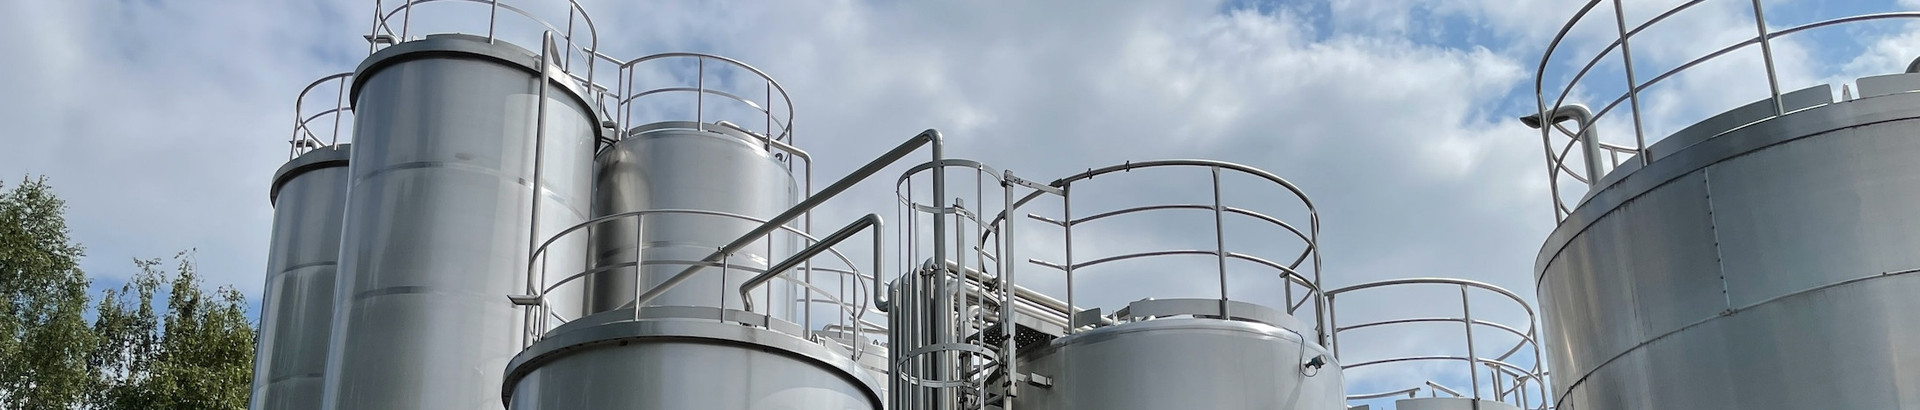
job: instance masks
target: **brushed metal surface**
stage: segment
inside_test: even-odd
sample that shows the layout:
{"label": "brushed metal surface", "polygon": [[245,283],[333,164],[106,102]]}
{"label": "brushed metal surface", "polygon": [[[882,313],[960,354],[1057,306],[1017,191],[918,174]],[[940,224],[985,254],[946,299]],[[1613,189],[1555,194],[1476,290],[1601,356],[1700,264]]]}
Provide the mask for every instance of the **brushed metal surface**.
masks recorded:
{"label": "brushed metal surface", "polygon": [[[548,83],[540,191],[535,193],[536,139],[541,83],[533,54],[514,46],[470,36],[438,35],[385,48],[362,63],[353,91],[357,117],[350,186],[336,292],[337,307],[330,346],[324,409],[499,409],[500,370],[519,349],[520,313],[504,297],[526,291],[526,264],[532,236],[545,237],[585,219],[591,169],[588,165],[598,122],[582,100],[555,80]],[[584,265],[584,240],[554,245],[557,255],[581,255],[548,261],[550,266]]]}
{"label": "brushed metal surface", "polygon": [[[1046,347],[1022,353],[1017,365],[1023,372],[1044,376],[1052,385],[1023,384],[1015,399],[1016,407],[1031,409],[1346,409],[1340,365],[1324,348],[1302,341],[1298,333],[1263,324],[1213,319],[1169,318],[1107,326],[1057,339]],[[1320,370],[1302,369],[1303,362],[1322,354],[1329,363]]]}
{"label": "brushed metal surface", "polygon": [[779,332],[715,320],[659,319],[632,320],[630,311],[608,311],[566,324],[513,360],[501,396],[512,409],[763,409],[876,410],[882,407],[875,377],[855,363],[824,346]]}
{"label": "brushed metal surface", "polygon": [[1920,325],[1919,307],[1920,263],[1920,169],[1920,96],[1904,93],[1824,105],[1753,124],[1684,147],[1613,181],[1575,211],[1549,238],[1538,260],[1539,293],[1545,316],[1556,396],[1561,409],[1685,409],[1920,408]]}
{"label": "brushed metal surface", "polygon": [[328,343],[334,308],[334,289],[343,214],[347,198],[349,145],[342,144],[310,151],[290,161],[275,174],[270,196],[275,212],[264,292],[261,303],[261,328],[257,341],[250,408],[283,410],[319,408],[324,382]]}
{"label": "brushed metal surface", "polygon": [[1395,401],[1395,410],[1520,410],[1511,404],[1490,400],[1479,400],[1476,408],[1474,399],[1468,398],[1438,397],[1430,397],[1426,398],[1416,398],[1404,399]]}
{"label": "brushed metal surface", "polygon": [[[779,215],[799,201],[799,192],[784,163],[776,161],[765,147],[751,137],[735,131],[671,128],[632,133],[597,155],[593,212],[595,217],[645,210],[686,209],[723,212],[764,220]],[[693,214],[653,214],[640,221],[631,218],[608,221],[592,230],[592,268],[634,262],[637,232],[644,240],[639,254],[645,264],[640,270],[640,289],[650,289],[760,225],[757,221]],[[727,269],[710,269],[649,303],[658,306],[705,306],[742,309],[738,286],[768,267],[771,261],[784,259],[797,250],[800,244],[792,235],[777,233],[769,240],[758,242],[733,255]],[[587,313],[611,310],[633,302],[635,296],[634,271],[629,268],[610,270],[587,277]],[[798,294],[790,283],[776,279],[754,294],[754,306],[761,312],[787,319]]]}

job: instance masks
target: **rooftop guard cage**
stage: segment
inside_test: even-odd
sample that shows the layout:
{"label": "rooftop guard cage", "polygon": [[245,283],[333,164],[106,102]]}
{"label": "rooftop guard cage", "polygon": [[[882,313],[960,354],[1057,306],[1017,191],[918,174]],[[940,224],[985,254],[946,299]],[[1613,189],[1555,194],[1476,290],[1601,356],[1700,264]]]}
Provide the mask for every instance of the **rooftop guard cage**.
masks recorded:
{"label": "rooftop guard cage", "polygon": [[[1761,0],[1750,0],[1749,14],[1755,35],[1694,58],[1664,72],[1648,73],[1636,69],[1634,45],[1673,40],[1669,38],[1647,38],[1642,34],[1660,27],[1688,11],[1700,9],[1707,0],[1689,0],[1668,8],[1637,24],[1630,24],[1624,0],[1591,0],[1582,5],[1552,39],[1536,70],[1534,88],[1538,113],[1521,119],[1541,132],[1556,221],[1564,220],[1582,200],[1583,190],[1563,189],[1563,184],[1598,186],[1613,168],[1637,169],[1680,147],[1652,146],[1648,134],[1651,113],[1645,111],[1649,89],[1703,64],[1743,51],[1759,53],[1761,63],[1750,69],[1765,75],[1767,98],[1718,115],[1681,132],[1717,134],[1804,109],[1833,102],[1825,86],[1795,91],[1782,88],[1780,71],[1776,64],[1774,43],[1783,37],[1853,23],[1920,18],[1920,12],[1892,12],[1850,16],[1817,21],[1784,28],[1769,25],[1766,8]],[[1615,55],[1625,90],[1611,99],[1601,98],[1598,111],[1571,101],[1598,67]],[[1607,25],[1617,35],[1589,58],[1564,49],[1570,34],[1583,22]],[[1630,117],[1633,138],[1631,143],[1604,142],[1594,125],[1623,109]],[[1578,67],[1558,90],[1550,88],[1547,81],[1551,73],[1557,78],[1567,73],[1551,70],[1555,63],[1571,62]],[[1574,155],[1576,145],[1580,154]]]}
{"label": "rooftop guard cage", "polygon": [[[1404,336],[1411,325],[1429,323],[1461,326],[1463,338],[1456,344],[1448,344],[1449,350],[1467,353],[1383,357],[1360,361],[1348,356],[1340,356],[1347,371],[1372,367],[1401,366],[1422,363],[1458,361],[1466,364],[1467,393],[1447,387],[1447,381],[1428,380],[1424,384],[1390,391],[1349,395],[1347,399],[1354,404],[1371,400],[1400,397],[1415,398],[1424,390],[1430,398],[1445,394],[1451,397],[1502,402],[1523,409],[1549,409],[1551,402],[1548,397],[1547,371],[1544,366],[1536,313],[1518,294],[1486,283],[1470,280],[1442,278],[1407,278],[1366,283],[1326,291],[1334,354],[1341,354],[1341,334],[1375,328],[1372,340],[1393,340],[1402,338],[1380,338],[1381,332],[1399,331]],[[1388,319],[1343,323],[1339,321],[1339,296],[1362,292],[1415,287],[1429,289],[1458,288],[1459,316],[1393,317]],[[1486,305],[1471,304],[1473,291],[1497,296],[1509,314],[1516,305],[1527,321],[1521,326],[1490,320]],[[1512,344],[1489,344],[1494,340],[1486,337],[1487,331],[1496,331],[1499,340],[1517,340]],[[1482,383],[1491,385],[1491,395],[1483,395]],[[1475,314],[1475,306],[1480,308],[1480,316]],[[1490,356],[1481,352],[1498,352]],[[1420,309],[1438,311],[1446,309]]]}

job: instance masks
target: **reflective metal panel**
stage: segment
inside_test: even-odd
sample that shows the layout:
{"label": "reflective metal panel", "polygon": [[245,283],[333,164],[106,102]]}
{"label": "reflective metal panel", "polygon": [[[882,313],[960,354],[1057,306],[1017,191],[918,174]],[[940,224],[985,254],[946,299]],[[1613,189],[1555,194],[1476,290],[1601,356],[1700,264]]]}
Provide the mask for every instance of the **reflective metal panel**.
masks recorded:
{"label": "reflective metal panel", "polygon": [[274,176],[271,200],[275,208],[272,243],[269,249],[266,288],[262,297],[261,326],[257,347],[250,409],[315,409],[320,405],[329,333],[333,316],[335,275],[339,251],[342,218],[347,198],[349,146],[343,144],[309,151],[284,165]]}
{"label": "reflective metal panel", "polygon": [[1550,237],[1540,256],[1540,295],[1546,318],[1559,409],[1669,408],[1799,409],[1804,408],[1910,408],[1920,397],[1920,314],[1920,274],[1920,215],[1914,211],[1920,195],[1920,138],[1920,95],[1904,93],[1831,104],[1768,119],[1686,147],[1619,178],[1579,208]]}
{"label": "reflective metal panel", "polygon": [[[526,262],[533,237],[543,238],[585,220],[592,148],[598,121],[575,94],[559,82],[539,80],[534,54],[506,44],[469,36],[441,35],[384,48],[360,66],[353,90],[357,120],[350,191],[343,235],[334,332],[331,342],[325,409],[500,409],[496,393],[506,361],[518,351],[521,316],[504,296],[526,292]],[[558,255],[584,255],[584,242],[554,245]],[[550,266],[582,265],[583,257],[549,260]],[[543,82],[547,83],[544,122],[538,116]],[[536,149],[540,171],[536,182]]]}
{"label": "reflective metal panel", "polygon": [[[597,217],[644,210],[686,209],[725,212],[764,221],[785,211],[796,203],[800,194],[784,163],[775,160],[764,144],[753,136],[707,124],[710,130],[693,129],[691,122],[688,127],[655,128],[664,123],[639,128],[597,156],[593,213]],[[646,265],[641,268],[641,290],[650,289],[761,224],[753,220],[689,214],[654,214],[641,219],[619,219],[595,227],[592,233],[596,267],[634,262],[637,232],[644,240],[640,255]],[[726,269],[707,269],[704,273],[656,299],[650,305],[723,307],[742,310],[738,287],[772,263],[791,255],[797,246],[792,236],[776,234],[733,255]],[[598,312],[616,308],[634,301],[633,270],[618,269],[588,277],[588,312]],[[753,294],[755,307],[776,317],[787,317],[796,297],[791,283],[776,280]]]}
{"label": "reflective metal panel", "polygon": [[1920,267],[1920,138],[1914,138],[1920,120],[1838,130],[1815,138],[1785,143],[1709,167],[1713,191],[1714,221],[1720,232],[1720,248],[1728,275],[1727,290],[1734,306],[1743,306],[1818,286],[1868,274]]}
{"label": "reflective metal panel", "polygon": [[[1016,407],[1036,409],[1346,409],[1340,366],[1323,347],[1302,342],[1299,333],[1258,323],[1212,319],[1170,318],[1107,326],[1057,339],[1048,347],[1027,352],[1020,357],[1018,367],[1033,376],[1028,379],[1046,381],[1023,384],[1015,399]],[[1318,355],[1329,363],[1318,370],[1306,368],[1302,365]]]}
{"label": "reflective metal panel", "polygon": [[1518,410],[1519,408],[1510,404],[1489,400],[1481,400],[1476,404],[1474,399],[1466,398],[1438,397],[1431,397],[1427,398],[1416,398],[1397,400],[1395,404],[1395,410]]}
{"label": "reflective metal panel", "polygon": [[882,407],[875,379],[851,360],[832,352],[825,346],[766,329],[710,319],[631,319],[632,311],[614,310],[568,323],[518,357],[509,365],[504,394],[511,409],[654,409],[877,410]]}

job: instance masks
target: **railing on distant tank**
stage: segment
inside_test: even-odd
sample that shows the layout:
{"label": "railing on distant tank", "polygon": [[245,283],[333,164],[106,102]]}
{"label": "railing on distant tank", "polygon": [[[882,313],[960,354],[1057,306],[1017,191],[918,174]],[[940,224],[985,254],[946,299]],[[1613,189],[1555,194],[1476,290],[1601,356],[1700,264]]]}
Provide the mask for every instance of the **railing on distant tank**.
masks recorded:
{"label": "railing on distant tank", "polygon": [[[1142,258],[1181,255],[1212,255],[1216,261],[1215,274],[1219,284],[1219,318],[1237,318],[1232,309],[1234,299],[1230,297],[1228,263],[1232,260],[1250,262],[1275,271],[1283,282],[1284,305],[1278,308],[1291,316],[1312,301],[1316,343],[1326,343],[1326,328],[1322,314],[1325,310],[1321,282],[1320,252],[1318,246],[1319,219],[1313,203],[1298,187],[1274,174],[1250,166],[1211,160],[1164,160],[1130,163],[1091,170],[1049,183],[1063,192],[1061,216],[1056,219],[1029,214],[1029,218],[1062,228],[1064,235],[1064,261],[1057,263],[1031,258],[1027,262],[1061,271],[1066,275],[1065,298],[1075,317],[1068,332],[1072,333],[1083,327],[1097,324],[1080,321],[1081,306],[1076,303],[1075,270],[1114,262]],[[1116,216],[1166,210],[1201,210],[1212,214],[1214,247],[1210,249],[1178,249],[1128,253],[1087,260],[1077,260],[1074,251],[1074,226]],[[1081,217],[1074,217],[1072,202],[1072,184],[1101,175],[1154,168],[1200,168],[1210,171],[1211,204],[1167,204],[1138,206]],[[1221,173],[1229,171],[1251,176],[1280,187],[1299,200],[1308,218],[1309,226],[1304,230],[1283,220],[1255,210],[1227,205],[1222,199]],[[1250,253],[1234,251],[1227,243],[1225,230],[1229,216],[1281,229],[1301,241],[1298,253],[1291,261],[1277,262]],[[1021,200],[1020,205],[1039,195],[1037,193]],[[1303,288],[1297,300],[1295,286]]]}
{"label": "railing on distant tank", "polygon": [[[1458,323],[1465,329],[1464,345],[1468,355],[1441,355],[1399,356],[1344,364],[1343,369],[1351,370],[1386,364],[1435,361],[1459,361],[1468,363],[1468,377],[1472,392],[1464,394],[1429,380],[1425,385],[1385,392],[1349,395],[1348,401],[1368,400],[1400,396],[1415,397],[1424,387],[1432,397],[1442,393],[1457,397],[1484,399],[1480,387],[1482,372],[1487,375],[1492,385],[1493,400],[1511,404],[1524,409],[1549,409],[1551,401],[1547,397],[1548,388],[1535,312],[1519,295],[1493,285],[1471,280],[1440,278],[1410,278],[1367,283],[1326,291],[1328,319],[1331,325],[1332,349],[1336,357],[1346,360],[1341,354],[1340,336],[1342,332],[1385,326],[1422,323]],[[1401,288],[1424,285],[1452,286],[1459,288],[1461,315],[1457,317],[1414,317],[1371,321],[1343,326],[1338,321],[1337,296],[1357,291],[1385,288]],[[1468,295],[1476,288],[1512,300],[1526,314],[1527,324],[1524,330],[1498,322],[1475,318]],[[1499,355],[1488,357],[1479,356],[1474,335],[1475,328],[1490,328],[1515,336],[1518,341]],[[1518,365],[1511,363],[1515,357],[1529,358],[1530,365]],[[1531,355],[1516,356],[1524,352]]]}
{"label": "railing on distant tank", "polygon": [[[628,129],[655,121],[635,120],[635,111],[651,97],[674,94],[693,94],[693,109],[691,113],[693,123],[702,129],[718,126],[722,123],[760,125],[759,130],[733,124],[732,128],[762,136],[768,141],[770,150],[773,143],[794,144],[792,124],[794,117],[792,101],[784,88],[764,71],[740,61],[717,55],[689,52],[671,52],[645,56],[622,63],[613,89],[618,96],[613,116],[620,129]],[[644,79],[634,78],[650,64],[691,58],[694,64],[692,81],[677,78],[682,83],[641,89],[636,84]],[[710,70],[718,68],[731,68],[741,70],[764,81],[764,100],[757,101],[753,98],[724,90],[708,83]],[[718,113],[710,114],[706,103],[709,95],[736,103],[755,113],[757,118],[728,118]],[[674,77],[669,66],[667,76]],[[670,103],[656,103],[668,106],[674,105]],[[776,97],[780,106],[775,106]]]}
{"label": "railing on distant tank", "polygon": [[[643,257],[644,247],[636,243],[632,250],[634,260],[596,266],[590,265],[581,272],[561,272],[567,276],[555,278],[549,274],[550,247],[569,238],[590,243],[596,230],[631,228],[633,238],[644,238],[645,217],[657,215],[691,216],[762,223],[766,220],[738,214],[703,210],[665,209],[629,212],[599,217],[562,230],[540,244],[529,258],[526,294],[509,296],[512,302],[527,309],[522,333],[523,347],[530,346],[545,336],[547,332],[580,317],[569,317],[565,312],[557,311],[550,297],[556,294],[565,295],[568,287],[579,288],[577,306],[561,306],[562,309],[580,308],[582,314],[600,313],[586,311],[586,277],[605,278],[609,274],[631,277],[634,286],[627,298],[647,292],[640,274],[645,266],[710,266],[717,269],[723,285],[731,275],[762,275],[769,270],[730,264],[731,256],[717,263],[694,260],[649,260]],[[758,313],[751,306],[745,311],[798,325],[801,333],[793,335],[818,342],[812,333],[825,327],[816,328],[811,309],[812,304],[826,304],[840,310],[835,321],[825,326],[854,330],[852,340],[860,341],[859,329],[871,329],[878,325],[865,320],[865,314],[872,306],[872,299],[864,296],[871,285],[861,280],[866,278],[844,254],[829,248],[821,250],[823,254],[830,255],[844,267],[803,266],[807,280],[797,280],[784,276],[771,276],[752,285],[760,285],[775,279],[787,281],[804,292],[804,297],[786,302],[806,305],[805,309],[792,309],[784,316]],[[761,238],[766,244],[765,255],[776,255],[774,235],[781,234],[801,241],[810,247],[820,240],[794,228],[783,226]],[[840,276],[838,292],[831,292],[810,282],[815,272]],[[643,310],[654,306],[629,303],[619,308],[632,311],[634,319],[641,319]],[[746,297],[745,291],[735,295],[732,289],[723,289],[719,295],[722,306],[733,296]],[[850,346],[855,359],[866,350],[862,342]],[[770,326],[764,323],[741,323],[761,326],[781,330],[780,326]],[[599,255],[589,253],[581,260],[588,261]],[[775,296],[770,289],[763,296],[770,300]],[[726,322],[728,317],[714,317]]]}
{"label": "railing on distant tank", "polygon": [[[1712,52],[1642,81],[1634,69],[1632,47],[1633,36],[1707,0],[1691,0],[1666,10],[1643,23],[1630,27],[1624,16],[1623,0],[1611,0],[1614,18],[1611,24],[1619,35],[1587,61],[1555,95],[1548,96],[1545,79],[1556,52],[1575,26],[1585,20],[1596,7],[1609,0],[1590,0],[1562,27],[1549,44],[1536,70],[1534,84],[1538,113],[1526,119],[1528,125],[1541,130],[1556,221],[1564,220],[1574,207],[1564,196],[1560,184],[1562,175],[1589,185],[1597,185],[1607,168],[1618,167],[1630,160],[1644,166],[1651,161],[1647,153],[1649,143],[1641,108],[1644,90],[1695,66],[1750,46],[1759,46],[1772,107],[1772,116],[1757,118],[1755,122],[1786,114],[1792,109],[1783,100],[1771,44],[1778,37],[1834,25],[1875,20],[1920,18],[1920,12],[1896,12],[1861,15],[1814,22],[1780,30],[1772,30],[1766,25],[1765,10],[1760,0],[1750,0],[1756,36]],[[1590,72],[1617,49],[1627,90],[1593,113],[1567,100]],[[1593,129],[1596,123],[1624,103],[1630,109],[1634,131],[1634,141],[1630,146],[1601,142]],[[1586,163],[1585,170],[1576,170],[1568,166],[1570,154],[1576,144],[1582,146],[1581,162]],[[1556,133],[1567,139],[1556,148],[1554,138]],[[1572,129],[1559,123],[1571,120],[1577,122]]]}
{"label": "railing on distant tank", "polygon": [[[515,36],[508,42],[532,48],[543,43],[541,36],[549,34],[554,38],[552,45],[560,52],[547,54],[546,58],[556,64],[561,72],[573,79],[583,92],[592,94],[582,96],[605,112],[608,89],[597,82],[596,74],[601,64],[618,65],[620,61],[599,51],[597,31],[591,18],[576,0],[567,0],[568,7],[565,28],[557,27],[535,13],[500,0],[406,0],[389,9],[379,0],[375,0],[375,9],[370,33],[365,36],[371,53],[387,46],[417,39],[419,35],[462,32],[456,28],[430,27],[415,27],[415,9],[430,3],[478,5],[487,8],[484,33],[464,33],[485,36],[490,42],[506,36]],[[523,33],[505,33],[500,30],[500,19],[503,11],[509,16],[518,15],[527,22],[537,24],[541,30],[534,30]]]}
{"label": "railing on distant tank", "polygon": [[[314,149],[337,146],[344,131],[350,137],[353,125],[352,104],[346,99],[354,73],[346,72],[323,77],[309,84],[296,96],[294,123],[289,143],[289,160]],[[319,111],[309,112],[307,101],[310,96],[330,96],[332,101],[315,107]]]}

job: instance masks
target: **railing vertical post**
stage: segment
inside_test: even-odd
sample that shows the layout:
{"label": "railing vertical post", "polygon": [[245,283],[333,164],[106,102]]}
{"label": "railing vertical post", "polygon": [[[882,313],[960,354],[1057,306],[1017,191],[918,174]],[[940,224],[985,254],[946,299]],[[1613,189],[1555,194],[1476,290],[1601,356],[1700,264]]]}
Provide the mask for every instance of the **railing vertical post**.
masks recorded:
{"label": "railing vertical post", "polygon": [[[565,70],[572,72],[572,56],[574,49],[573,37],[575,33],[574,29],[576,16],[575,8],[569,7],[567,24],[565,37],[567,45],[564,49],[563,66]],[[585,83],[588,92],[591,92],[593,85],[590,77],[587,85]],[[593,60],[588,56],[589,69],[591,68]]]}
{"label": "railing vertical post", "polygon": [[[367,38],[369,45],[369,49],[368,53],[371,54],[377,50],[378,38],[382,29],[385,25],[384,16],[384,8],[381,0],[375,0],[375,7],[373,12],[372,27]],[[299,116],[298,111],[295,116]]]}
{"label": "railing vertical post", "polygon": [[[1225,248],[1224,231],[1224,212],[1220,180],[1220,167],[1209,167],[1211,174],[1211,182],[1216,245],[1216,257],[1218,269],[1220,298],[1219,305],[1221,319],[1226,320],[1232,319],[1229,309],[1229,303],[1227,265],[1227,252]],[[1282,303],[1291,304],[1290,296],[1289,300]]]}
{"label": "railing vertical post", "polygon": [[704,64],[706,57],[696,57],[696,82],[697,86],[696,99],[696,127],[701,130],[705,130],[704,115],[704,97],[705,93],[704,82]]}
{"label": "railing vertical post", "polygon": [[[489,10],[488,31],[487,38],[490,44],[495,41],[495,29],[497,21],[498,0],[489,0]],[[543,50],[543,61],[547,56]]]}
{"label": "railing vertical post", "polygon": [[1015,268],[1013,230],[1014,188],[1010,182],[1015,176],[1009,171],[1005,171],[1002,180],[1004,205],[1000,220],[999,235],[1002,246],[998,261],[1001,271],[1001,325],[1004,332],[1004,338],[1000,361],[1005,370],[1007,383],[1000,402],[1002,410],[1014,410],[1013,398],[1019,386],[1015,376],[1019,374],[1016,362],[1018,343],[1016,339],[1017,331],[1015,302],[1012,291],[1016,284],[1014,273]]}
{"label": "railing vertical post", "polygon": [[1496,401],[1503,401],[1506,394],[1502,391],[1501,374],[1505,372],[1504,368],[1492,367],[1494,371],[1490,372],[1490,378],[1494,395]]}
{"label": "railing vertical post", "polygon": [[1065,274],[1066,312],[1069,324],[1066,334],[1075,334],[1078,326],[1072,321],[1078,310],[1075,305],[1074,278],[1073,237],[1072,233],[1074,222],[1072,218],[1071,205],[1070,185],[1060,187],[1062,191],[1063,214],[1062,223],[1064,230],[1064,236],[1063,240],[1065,247],[1064,254],[1065,262],[1062,266]]}
{"label": "railing vertical post", "polygon": [[403,0],[404,4],[403,17],[402,29],[400,37],[394,40],[396,44],[400,42],[405,42],[410,34],[411,12],[415,4],[415,3],[410,0]]}
{"label": "railing vertical post", "polygon": [[1338,325],[1336,313],[1338,308],[1335,304],[1335,295],[1324,295],[1327,305],[1327,309],[1326,316],[1328,317],[1329,325],[1333,328],[1325,330],[1330,340],[1329,344],[1333,351],[1334,359],[1340,359],[1340,347],[1338,341]]}
{"label": "railing vertical post", "polygon": [[338,143],[338,136],[340,132],[341,117],[343,116],[342,108],[346,106],[344,101],[350,82],[351,75],[342,77],[336,81],[338,85],[336,96],[336,105],[334,108],[332,134],[330,138],[329,146],[336,146]]}
{"label": "railing vertical post", "polygon": [[1763,55],[1763,62],[1770,88],[1770,97],[1773,101],[1776,115],[1781,115],[1785,113],[1771,45],[1770,35],[1767,27],[1761,0],[1752,0],[1757,36]]}
{"label": "railing vertical post", "polygon": [[540,332],[544,333],[545,325],[547,320],[551,315],[552,307],[547,303],[545,286],[546,278],[546,273],[549,268],[549,263],[550,259],[543,250],[540,257],[540,272],[535,282],[528,284],[532,287],[539,289],[533,293],[538,295],[540,304],[532,309],[537,311],[540,325]]}
{"label": "railing vertical post", "polygon": [[[718,318],[721,322],[725,322],[725,314],[728,290],[726,284],[729,278],[731,263],[730,264],[731,254],[726,254],[720,261],[721,269],[719,282],[720,284],[719,289],[720,293]],[[748,304],[743,294],[743,308]],[[810,341],[814,339],[809,337],[804,338]]]}
{"label": "railing vertical post", "polygon": [[1467,359],[1469,363],[1470,379],[1473,399],[1477,400],[1474,407],[1479,407],[1477,402],[1480,398],[1478,380],[1479,382],[1478,372],[1479,360],[1476,352],[1473,334],[1474,321],[1471,314],[1469,299],[1469,286],[1463,284],[1459,285],[1461,297],[1461,301],[1467,346]]}
{"label": "railing vertical post", "polygon": [[[622,83],[624,87],[620,99],[619,110],[621,110],[618,133],[625,133],[632,125],[633,97],[631,97],[635,83],[634,74],[637,70],[634,66],[623,64],[622,71],[624,74]],[[616,134],[616,141],[621,137]]]}
{"label": "railing vertical post", "polygon": [[771,132],[773,128],[772,113],[773,101],[771,97],[772,93],[772,82],[768,81],[765,86],[766,109],[762,110],[765,115],[765,134],[774,139],[776,135]]}
{"label": "railing vertical post", "polygon": [[[1628,93],[1635,131],[1636,143],[1636,154],[1643,166],[1648,164],[1649,160],[1645,154],[1646,144],[1638,94],[1639,84],[1636,77],[1629,42],[1629,38],[1622,0],[1613,0],[1619,36],[1619,41],[1625,72],[1628,82]],[[1578,137],[1597,138],[1597,134],[1587,132],[1594,124],[1582,122]],[[1586,160],[1592,162],[1601,160],[1589,149]],[[1597,184],[1601,175],[1588,175],[1593,184]],[[1551,118],[1542,116],[1542,122],[1551,124]],[[1599,146],[1598,141],[1593,141],[1594,146]],[[1589,169],[1598,169],[1596,166]]]}

